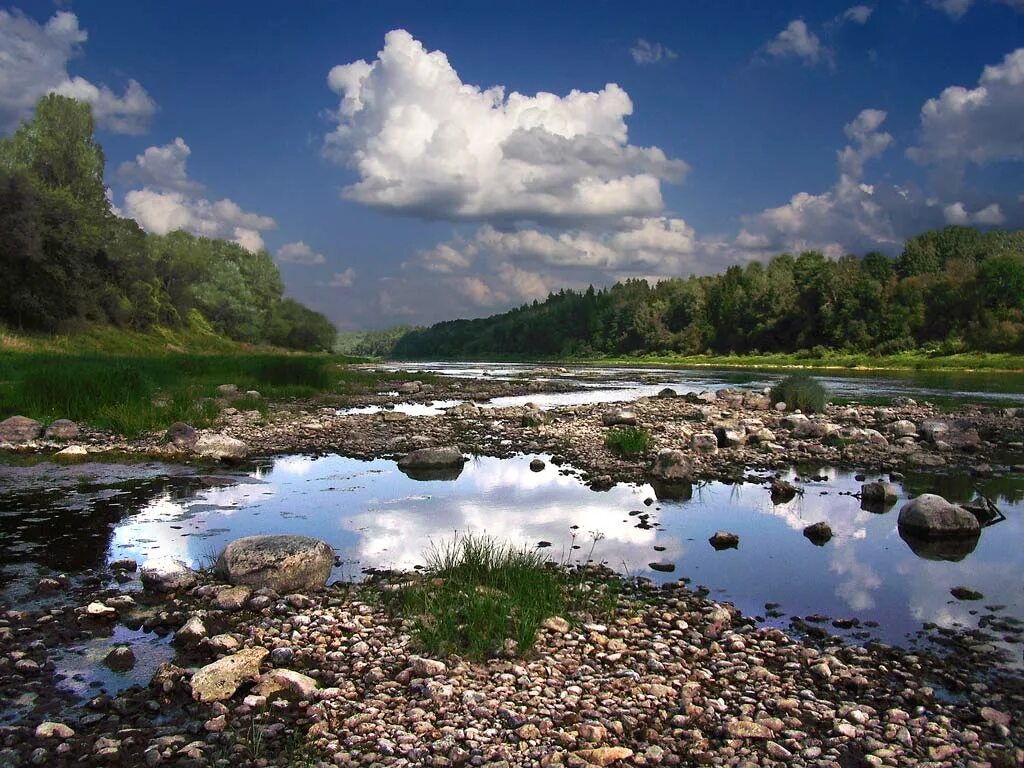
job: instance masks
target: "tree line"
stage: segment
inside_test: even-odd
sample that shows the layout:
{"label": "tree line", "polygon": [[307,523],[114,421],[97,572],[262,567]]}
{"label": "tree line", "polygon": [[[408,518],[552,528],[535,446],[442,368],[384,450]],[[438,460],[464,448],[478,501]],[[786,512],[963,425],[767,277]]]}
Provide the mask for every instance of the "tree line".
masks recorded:
{"label": "tree line", "polygon": [[283,295],[283,284],[279,271],[266,251],[251,253],[235,242],[199,237],[180,231],[161,236],[146,233],[133,221],[114,214],[103,182],[105,159],[101,146],[95,140],[93,119],[89,105],[51,93],[39,102],[32,119],[22,124],[12,137],[0,140],[0,272],[4,279],[0,294],[0,322],[21,330],[69,331],[88,323],[107,323],[141,332],[157,326],[207,325],[228,338],[244,342],[263,343],[311,351],[331,349],[335,328],[324,316]]}
{"label": "tree line", "polygon": [[973,228],[953,226],[912,237],[896,259],[877,252],[831,259],[816,251],[779,255],[768,261],[730,267],[717,275],[667,279],[653,285],[635,278],[601,290],[563,290],[547,298],[486,319],[446,321],[402,335],[392,351],[399,358],[589,357],[598,355],[755,353],[842,350],[882,355],[933,345],[948,354],[967,350],[1024,352],[1024,230],[982,232]]}

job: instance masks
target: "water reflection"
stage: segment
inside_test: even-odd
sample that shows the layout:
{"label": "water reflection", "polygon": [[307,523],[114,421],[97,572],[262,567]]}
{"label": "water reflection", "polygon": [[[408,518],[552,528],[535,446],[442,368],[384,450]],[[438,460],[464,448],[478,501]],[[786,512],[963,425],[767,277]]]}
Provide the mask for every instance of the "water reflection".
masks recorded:
{"label": "water reflection", "polygon": [[[100,509],[98,518],[86,517],[98,534],[73,544],[58,538],[50,553],[39,550],[38,523],[24,522],[41,513],[38,507],[5,510],[5,538],[13,552],[33,541],[35,548],[22,553],[23,560],[66,564],[73,548],[80,564],[110,558],[170,555],[195,565],[206,564],[231,538],[258,533],[300,533],[325,538],[337,549],[342,561],[333,578],[357,578],[362,568],[409,568],[422,562],[422,554],[431,542],[458,532],[483,532],[518,543],[551,542],[550,556],[561,561],[588,552],[595,538],[594,557],[620,570],[661,581],[686,575],[752,615],[762,613],[765,602],[777,602],[788,616],[817,614],[879,622],[882,638],[902,643],[925,622],[976,627],[978,618],[950,596],[950,588],[964,584],[985,594],[984,605],[1004,604],[1007,616],[1024,618],[1020,576],[1024,555],[1019,542],[1024,531],[1021,477],[980,480],[963,475],[911,475],[890,511],[866,511],[852,494],[860,485],[850,473],[820,468],[799,475],[821,477],[821,481],[800,483],[794,471],[784,476],[805,490],[786,504],[773,504],[767,486],[713,483],[671,489],[623,485],[595,494],[572,475],[548,463],[541,472],[530,470],[531,455],[511,459],[477,458],[447,479],[413,479],[387,460],[363,461],[335,456],[289,456],[266,461],[250,473],[230,478],[192,478],[192,486],[179,486],[176,480],[151,478],[130,492],[118,487],[112,496],[122,505],[109,514],[94,500],[88,510]],[[998,503],[1008,518],[972,541],[904,542],[897,529],[897,510],[909,492],[936,491],[962,501],[979,491]],[[822,521],[831,527],[834,537],[822,547],[815,546],[801,534],[805,526]],[[715,552],[707,538],[720,529],[740,536],[739,548]],[[650,562],[674,563],[672,575],[651,571]]]}

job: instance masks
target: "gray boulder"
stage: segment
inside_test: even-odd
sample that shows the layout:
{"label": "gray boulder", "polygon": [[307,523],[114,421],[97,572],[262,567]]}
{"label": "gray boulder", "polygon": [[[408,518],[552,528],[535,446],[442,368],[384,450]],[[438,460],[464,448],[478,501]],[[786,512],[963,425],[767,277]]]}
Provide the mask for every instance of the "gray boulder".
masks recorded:
{"label": "gray boulder", "polygon": [[191,450],[195,447],[199,438],[198,433],[195,428],[190,425],[183,422],[174,422],[168,429],[165,435],[166,442],[173,445],[178,448]]}
{"label": "gray boulder", "polygon": [[76,423],[67,419],[58,419],[49,424],[45,430],[44,435],[47,439],[65,441],[74,439],[80,435],[80,429]]}
{"label": "gray boulder", "polygon": [[255,589],[268,588],[282,594],[320,590],[324,587],[334,565],[334,552],[330,545],[319,539],[294,535],[259,535],[240,538],[228,544],[218,558],[215,570],[233,585],[246,585]]}
{"label": "gray boulder", "polygon": [[20,415],[16,415],[0,422],[0,442],[7,442],[15,444],[25,443],[40,437],[43,432],[42,424],[35,420]]}
{"label": "gray boulder", "polygon": [[930,419],[924,421],[921,425],[920,431],[923,437],[927,440],[934,443],[945,439],[950,430],[949,424],[944,421],[934,419]]}
{"label": "gray boulder", "polygon": [[743,446],[746,441],[746,435],[744,431],[731,426],[719,426],[714,428],[714,434],[717,440],[718,447],[722,448],[726,448]]}
{"label": "gray boulder", "polygon": [[670,482],[692,482],[694,471],[692,461],[680,450],[666,448],[659,451],[651,470],[652,476],[658,480]]}
{"label": "gray boulder", "polygon": [[861,500],[866,503],[873,504],[888,504],[893,503],[897,500],[899,493],[899,489],[895,484],[881,481],[864,483],[861,488]]}
{"label": "gray boulder", "polygon": [[423,448],[413,451],[400,458],[397,465],[402,469],[429,469],[447,467],[461,466],[465,460],[461,451],[457,446]]}
{"label": "gray boulder", "polygon": [[913,437],[917,435],[917,428],[915,424],[908,420],[897,420],[890,425],[890,428],[894,435],[898,437]]}
{"label": "gray boulder", "polygon": [[224,434],[208,434],[199,438],[195,444],[194,451],[202,457],[227,462],[244,460],[248,453],[248,446],[242,441]]}
{"label": "gray boulder", "polygon": [[633,410],[627,409],[614,409],[605,412],[602,416],[602,424],[605,426],[636,426],[638,422],[637,416]]}
{"label": "gray boulder", "polygon": [[718,439],[714,433],[697,433],[692,436],[691,442],[692,448],[696,451],[707,454],[715,454],[718,450]]}
{"label": "gray boulder", "polygon": [[195,585],[197,581],[196,574],[183,563],[170,557],[162,557],[146,561],[140,568],[140,577],[144,587],[157,592],[174,592],[189,589]]}
{"label": "gray boulder", "polygon": [[935,538],[977,536],[980,531],[980,524],[974,515],[960,506],[953,504],[937,494],[923,494],[906,503],[900,510],[898,521],[899,528],[920,537]]}

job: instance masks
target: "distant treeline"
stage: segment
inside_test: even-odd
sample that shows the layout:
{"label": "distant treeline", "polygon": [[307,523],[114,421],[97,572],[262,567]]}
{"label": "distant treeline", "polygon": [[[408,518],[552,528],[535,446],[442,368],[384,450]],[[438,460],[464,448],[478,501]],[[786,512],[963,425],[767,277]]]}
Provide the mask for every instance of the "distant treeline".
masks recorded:
{"label": "distant treeline", "polygon": [[815,251],[775,256],[770,262],[733,266],[718,275],[664,280],[653,286],[642,280],[627,280],[606,290],[560,291],[544,300],[484,319],[445,322],[401,336],[391,354],[401,358],[474,358],[627,355],[647,353],[705,354],[789,352],[832,349],[885,355],[931,345],[949,353],[968,351],[1024,351],[1024,231],[984,233],[972,228],[949,227],[910,238],[900,256],[894,259],[878,252],[832,260]]}
{"label": "distant treeline", "polygon": [[88,323],[109,323],[133,330],[206,323],[223,336],[243,342],[265,343],[305,350],[331,349],[335,329],[325,317],[284,296],[279,271],[266,251],[252,254],[236,243],[193,236],[180,231],[164,236],[145,234],[134,221],[114,215],[104,187],[104,153],[94,138],[90,106],[62,96],[48,95],[39,102],[33,119],[23,124],[13,136],[0,142],[0,323],[22,330],[67,331]]}
{"label": "distant treeline", "polygon": [[385,358],[391,356],[398,341],[406,334],[419,329],[413,326],[405,325],[400,325],[381,330],[355,331],[338,332],[334,346],[334,351],[341,354],[365,357],[372,357]]}

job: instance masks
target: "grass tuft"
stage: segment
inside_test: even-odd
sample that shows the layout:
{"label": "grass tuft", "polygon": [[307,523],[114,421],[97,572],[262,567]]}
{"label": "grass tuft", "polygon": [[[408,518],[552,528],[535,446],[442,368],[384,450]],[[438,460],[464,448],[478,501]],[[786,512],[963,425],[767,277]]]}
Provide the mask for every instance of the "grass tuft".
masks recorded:
{"label": "grass tuft", "polygon": [[824,411],[827,398],[827,393],[824,387],[815,379],[805,374],[794,374],[785,378],[772,388],[771,395],[772,404],[784,402],[790,411],[798,409],[805,413],[819,413]]}
{"label": "grass tuft", "polygon": [[398,596],[402,613],[413,618],[415,635],[426,652],[435,655],[459,654],[476,659],[487,659],[502,651],[508,639],[514,640],[520,652],[530,648],[543,621],[547,618],[564,612],[566,605],[566,577],[565,570],[550,562],[539,549],[518,548],[485,535],[459,535],[441,545],[434,544],[425,555],[426,565],[422,579],[402,589]]}
{"label": "grass tuft", "polygon": [[651,435],[647,430],[641,427],[626,427],[612,429],[606,434],[605,443],[610,450],[621,456],[636,456],[644,453],[649,449],[651,442]]}

